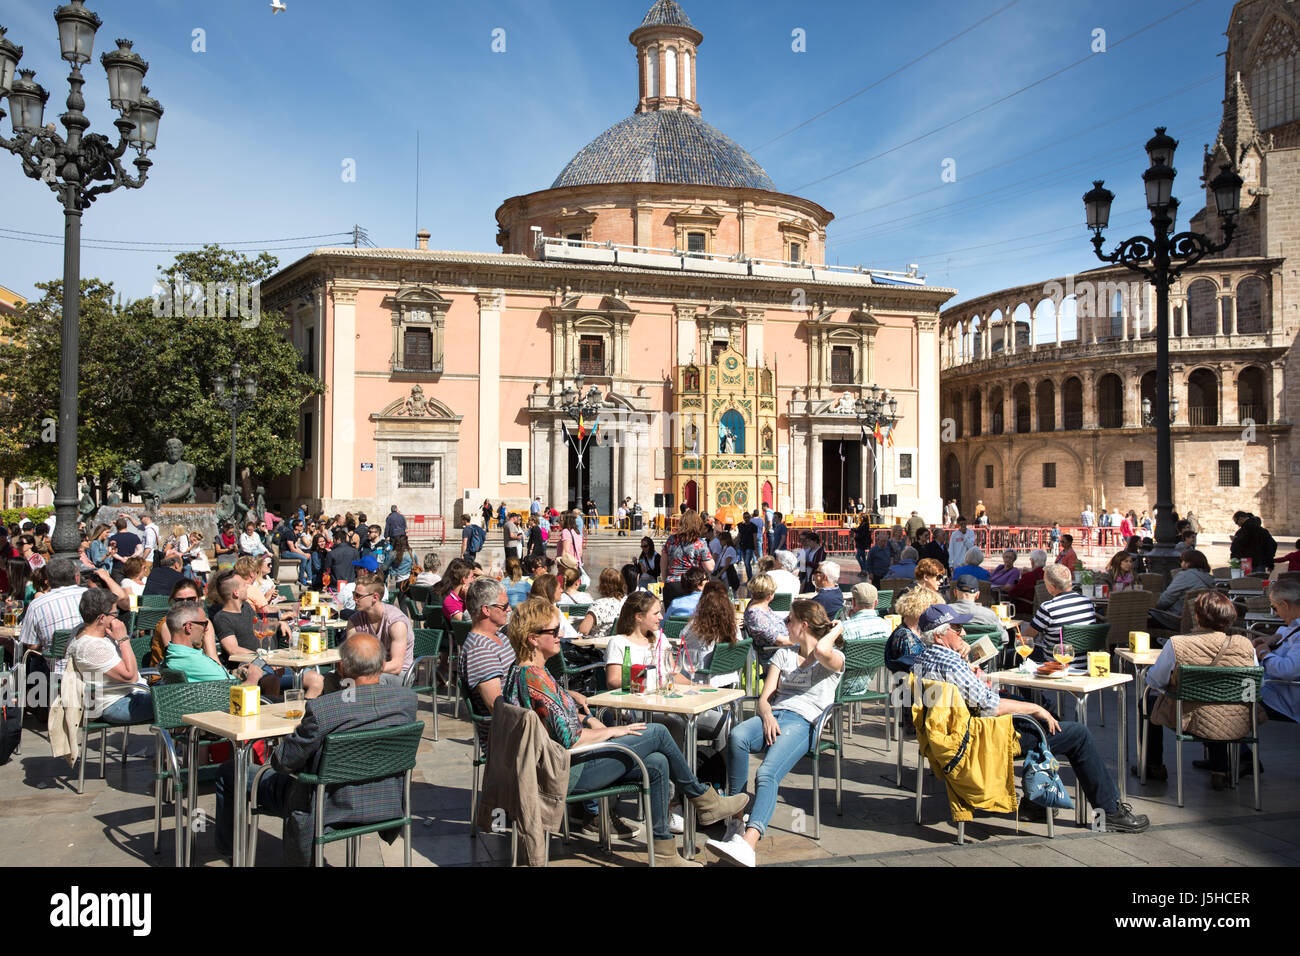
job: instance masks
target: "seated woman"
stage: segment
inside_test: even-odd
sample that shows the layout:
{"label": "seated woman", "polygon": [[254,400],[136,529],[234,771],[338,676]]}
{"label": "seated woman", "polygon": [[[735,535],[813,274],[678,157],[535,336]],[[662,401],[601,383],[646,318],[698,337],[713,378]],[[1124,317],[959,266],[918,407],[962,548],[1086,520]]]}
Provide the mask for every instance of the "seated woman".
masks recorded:
{"label": "seated woman", "polygon": [[914,577],[918,559],[918,553],[915,548],[908,546],[903,549],[898,562],[890,566],[885,578],[910,578]]}
{"label": "seated woman", "polygon": [[914,576],[917,586],[927,589],[940,595],[940,583],[945,573],[944,566],[934,558],[926,558],[917,563]]}
{"label": "seated woman", "polygon": [[[705,587],[695,612],[689,620],[681,635],[683,643],[680,658],[680,673],[693,683],[705,683],[715,687],[735,686],[739,681],[739,674],[733,673],[710,677],[708,671],[715,647],[720,644],[734,645],[738,640],[734,606],[729,597],[725,585],[718,581],[710,581]],[[784,632],[784,622],[779,622]]]}
{"label": "seated woman", "polygon": [[576,566],[562,565],[560,571],[562,583],[562,593],[557,604],[588,605],[594,601],[591,595],[581,590],[582,582],[581,572]]}
{"label": "seated woman", "polygon": [[[1186,665],[1236,667],[1249,667],[1257,664],[1254,647],[1247,636],[1227,633],[1236,620],[1237,614],[1230,598],[1219,591],[1199,594],[1193,601],[1194,632],[1171,637],[1146,675],[1148,687],[1147,777],[1164,781],[1168,775],[1163,762],[1163,727],[1218,741],[1207,744],[1212,789],[1223,790],[1229,786],[1228,741],[1250,735],[1252,717],[1245,703],[1220,704],[1184,703],[1182,709],[1182,727],[1175,727],[1176,702],[1166,695],[1177,687],[1178,667]],[[1131,771],[1138,775],[1139,767],[1133,766]]]}
{"label": "seated woman", "polygon": [[745,610],[743,620],[745,631],[754,642],[755,653],[764,664],[772,653],[781,646],[794,646],[788,633],[786,619],[771,610],[770,604],[776,591],[776,583],[768,573],[760,573],[748,583],[750,601]]}
{"label": "seated woman", "polygon": [[1015,565],[1019,554],[1013,549],[1008,549],[1002,553],[1003,565],[989,573],[989,581],[992,586],[1005,590],[1010,589],[1019,579],[1021,572]]}
{"label": "seated woman", "polygon": [[1109,585],[1112,592],[1120,592],[1130,590],[1136,587],[1134,568],[1135,566],[1134,556],[1129,551],[1121,551],[1113,555],[1108,564],[1106,574],[1109,578]]}
{"label": "seated woman", "polygon": [[309,553],[311,581],[310,590],[319,591],[323,589],[322,577],[327,565],[328,555],[330,548],[330,539],[324,533],[318,533],[313,536],[312,545]]}
{"label": "seated woman", "polygon": [[[561,579],[552,574],[539,574],[534,576],[529,598],[540,598],[549,602],[559,608],[560,600],[563,594],[563,585]],[[580,636],[577,630],[563,614],[561,619],[561,637],[565,639],[572,639]]]}
{"label": "seated woman", "polygon": [[80,597],[79,612],[83,622],[67,649],[67,655],[73,667],[84,682],[97,688],[92,698],[88,698],[88,719],[118,725],[137,723],[153,719],[152,697],[140,674],[124,622],[114,613],[116,599],[111,591],[101,588],[90,588]]}
{"label": "seated woman", "polygon": [[954,580],[960,576],[968,574],[979,580],[991,582],[991,573],[982,567],[985,557],[983,551],[977,547],[972,547],[965,552],[964,559],[964,564],[953,570],[951,575]]}
{"label": "seated woman", "polygon": [[637,588],[643,587],[660,579],[661,575],[661,557],[655,550],[653,540],[649,537],[643,537],[641,541],[641,550],[635,562],[638,570]]}
{"label": "seated woman", "polygon": [[1215,582],[1204,554],[1196,549],[1187,549],[1180,556],[1180,570],[1157,599],[1155,605],[1149,612],[1149,627],[1181,631],[1184,597],[1193,590],[1215,588]]}
{"label": "seated woman", "polygon": [[659,628],[663,619],[661,602],[650,592],[639,590],[626,598],[606,649],[606,686],[611,690],[618,690],[622,688],[625,653],[634,678],[647,667],[654,667],[656,675],[671,674],[676,676],[675,657],[671,646]]}
{"label": "seated woman", "polygon": [[913,587],[894,599],[893,610],[902,618],[902,622],[891,634],[886,644],[885,664],[892,673],[907,673],[911,671],[915,659],[924,649],[918,630],[919,620],[924,611],[943,600],[939,592],[923,587]]}
{"label": "seated woman", "polygon": [[627,591],[623,577],[617,569],[605,567],[600,574],[597,587],[600,598],[588,605],[587,612],[577,626],[577,631],[584,636],[595,638],[606,637],[610,635],[622,609]]}
{"label": "seated woman", "polygon": [[[201,592],[196,582],[189,579],[182,579],[173,586],[169,599],[169,607],[174,608],[181,602],[201,602]],[[165,618],[156,625],[151,645],[149,661],[163,661],[172,637]],[[216,640],[210,621],[207,621],[201,641],[195,645],[215,663],[220,664],[216,649]]]}
{"label": "seated woman", "polygon": [[442,565],[440,557],[434,552],[429,552],[424,557],[422,564],[422,569],[417,576],[415,583],[420,586],[433,587],[441,578],[440,570]]}
{"label": "seated woman", "polygon": [[744,866],[755,866],[756,848],[776,808],[778,786],[783,778],[808,753],[813,725],[834,700],[836,689],[844,670],[842,625],[829,619],[820,605],[810,600],[795,600],[787,623],[797,648],[782,648],[772,658],[757,706],[758,714],[732,729],[728,749],[728,794],[743,795],[748,781],[750,754],[767,752],[757,773],[753,805],[747,822],[734,821],[723,840],[710,839],[706,847],[719,858]]}
{"label": "seated woman", "polygon": [[1043,580],[1044,572],[1047,559],[1046,552],[1040,549],[1035,549],[1029,553],[1030,569],[1022,574],[1005,596],[1011,601],[1015,603],[1017,611],[1026,614],[1032,613],[1036,585]]}
{"label": "seated woman", "polygon": [[[530,707],[539,715],[552,739],[566,748],[614,740],[632,750],[646,763],[651,785],[651,812],[656,866],[692,867],[702,865],[680,857],[669,825],[669,782],[694,803],[699,827],[705,827],[733,815],[743,808],[746,799],[720,798],[714,790],[699,783],[663,725],[636,723],[609,729],[592,717],[547,671],[546,662],[560,650],[560,614],[550,602],[531,598],[514,611],[508,627],[509,639],[518,659],[503,681],[503,693],[508,703]],[[617,754],[580,758],[570,766],[569,790],[594,791],[622,782],[641,782],[640,770]]]}
{"label": "seated woman", "polygon": [[473,566],[457,558],[449,564],[445,575],[434,587],[431,593],[431,600],[441,605],[448,621],[465,620],[464,593],[473,576]]}
{"label": "seated woman", "polygon": [[506,590],[509,603],[513,608],[527,599],[532,582],[524,579],[522,561],[512,555],[506,558],[505,575],[501,583]]}

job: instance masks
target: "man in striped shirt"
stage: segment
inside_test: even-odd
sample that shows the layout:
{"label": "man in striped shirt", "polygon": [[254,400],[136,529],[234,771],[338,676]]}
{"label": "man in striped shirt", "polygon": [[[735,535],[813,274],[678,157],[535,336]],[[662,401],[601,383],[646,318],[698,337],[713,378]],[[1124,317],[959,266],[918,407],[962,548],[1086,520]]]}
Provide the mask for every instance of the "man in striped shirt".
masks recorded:
{"label": "man in striped shirt", "polygon": [[1044,582],[1049,598],[1040,606],[1031,623],[1022,627],[1022,633],[1036,637],[1037,650],[1033,656],[1036,661],[1051,660],[1051,647],[1060,643],[1062,630],[1065,625],[1092,624],[1096,621],[1094,608],[1090,600],[1072,590],[1073,577],[1069,567],[1055,563],[1044,570]]}

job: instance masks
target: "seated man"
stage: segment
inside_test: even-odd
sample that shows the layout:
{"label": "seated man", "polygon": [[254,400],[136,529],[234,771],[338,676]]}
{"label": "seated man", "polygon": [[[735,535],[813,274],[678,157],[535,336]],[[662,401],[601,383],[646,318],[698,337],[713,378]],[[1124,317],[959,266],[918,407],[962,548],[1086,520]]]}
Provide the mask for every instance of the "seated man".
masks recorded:
{"label": "seated man", "polygon": [[[478,578],[466,590],[466,610],[473,622],[470,632],[459,651],[459,667],[469,688],[468,703],[475,714],[491,716],[496,700],[502,693],[501,683],[516,659],[514,651],[504,631],[510,612],[505,589],[493,578]],[[476,728],[483,751],[487,752],[488,725],[477,723]]]}
{"label": "seated man", "polygon": [[[363,571],[358,573],[352,595],[357,610],[348,618],[348,636],[359,633],[373,635],[379,640],[385,652],[385,658],[378,680],[384,685],[402,686],[413,663],[414,629],[411,621],[398,605],[383,602],[385,591],[384,576],[379,572]],[[325,680],[325,692],[331,692],[335,683],[327,676]]]}
{"label": "seated man", "polygon": [[778,565],[765,573],[771,577],[775,587],[775,594],[789,594],[792,598],[800,592],[800,582],[796,572],[798,565],[798,558],[793,552],[786,550],[779,550],[773,553]]}
{"label": "seated man", "polygon": [[159,563],[154,565],[145,582],[143,594],[166,596],[170,595],[177,582],[184,578],[183,569],[183,558],[179,553],[173,552],[167,556]]}
{"label": "seated man", "polygon": [[888,532],[882,529],[876,531],[873,544],[867,553],[865,570],[870,576],[873,583],[878,586],[887,574],[892,563],[892,550],[889,544]]}
{"label": "seated man", "polygon": [[1279,581],[1269,588],[1268,596],[1273,612],[1285,622],[1272,636],[1260,635],[1253,637],[1253,644],[1265,673],[1261,696],[1261,700],[1270,717],[1287,722],[1300,722],[1300,686],[1295,682],[1300,681],[1300,640],[1295,639],[1300,632],[1300,583],[1290,579]]}
{"label": "seated man", "polygon": [[[974,716],[986,717],[1021,714],[1033,715],[1046,729],[1048,746],[1056,757],[1068,760],[1092,806],[1103,810],[1105,830],[1126,833],[1142,832],[1149,826],[1148,817],[1132,813],[1130,805],[1120,803],[1118,788],[1108,771],[1087,727],[1079,723],[1058,720],[1043,707],[1023,700],[1000,696],[986,684],[981,671],[973,670],[964,658],[968,648],[962,638],[962,625],[971,619],[948,605],[937,604],[924,611],[919,618],[919,639],[924,648],[914,663],[922,679],[951,683],[956,687]],[[1021,751],[1025,752],[1037,745],[1036,730],[1026,723],[1018,728],[1022,736]]]}
{"label": "seated man", "polygon": [[931,558],[939,562],[946,570],[950,568],[948,548],[934,540],[931,530],[924,527],[917,535],[915,545],[919,560]]}
{"label": "seated man", "polygon": [[[1091,601],[1072,590],[1073,576],[1069,568],[1059,563],[1045,568],[1044,581],[1049,598],[1040,606],[1031,623],[1021,626],[1022,633],[1036,638],[1034,660],[1044,662],[1052,659],[1052,647],[1062,642],[1062,628],[1066,625],[1092,624],[1096,622],[1095,611]],[[1086,659],[1086,655],[1076,655],[1076,663],[1081,658]]]}
{"label": "seated man", "polygon": [[[209,621],[203,605],[197,601],[179,601],[174,604],[165,617],[168,639],[162,667],[182,672],[188,682],[227,680],[230,676],[222,666],[204,653],[203,647]],[[242,678],[247,672],[247,665],[243,665],[236,671]]]}
{"label": "seated man", "polygon": [[[353,682],[342,692],[327,694],[307,702],[304,716],[295,733],[283,739],[273,758],[274,771],[265,774],[259,782],[258,799],[259,811],[284,818],[283,841],[285,866],[309,866],[312,860],[314,787],[299,783],[289,774],[315,771],[322,743],[332,733],[400,726],[417,720],[417,695],[410,688],[379,685],[386,655],[380,641],[370,634],[353,634],[341,645],[339,670]],[[395,776],[361,784],[335,787],[327,791],[324,809],[324,826],[355,825],[402,816],[403,777]],[[234,762],[226,762],[216,783],[217,847],[223,854],[231,851],[234,809],[230,796],[234,783]],[[394,829],[382,835],[391,840],[401,831]]]}
{"label": "seated man", "polygon": [[955,579],[952,586],[954,598],[948,605],[955,608],[962,614],[969,615],[973,622],[983,625],[996,626],[1002,631],[1002,639],[1004,646],[1010,642],[1010,635],[992,609],[979,604],[980,581],[972,575],[963,574]]}
{"label": "seated man", "polygon": [[693,567],[686,571],[682,578],[683,594],[671,602],[665,615],[669,618],[689,618],[695,611],[708,578],[704,570],[698,567]]}
{"label": "seated man", "polygon": [[[217,581],[217,593],[221,603],[212,620],[221,666],[234,670],[236,663],[230,660],[230,655],[246,651],[257,653],[263,650],[256,633],[257,616],[252,606],[245,599],[249,582],[240,574],[231,572]],[[248,671],[250,678],[259,681],[263,695],[279,699],[282,690],[295,686],[293,675],[287,668],[277,672],[254,662]],[[318,695],[321,678],[319,674],[306,673],[302,682],[309,696]],[[279,634],[288,634],[287,625],[277,622]]]}
{"label": "seated man", "polygon": [[304,589],[309,588],[311,581],[311,559],[307,549],[302,546],[301,541],[304,531],[303,521],[295,518],[292,523],[292,531],[282,536],[280,554],[282,562],[288,561],[297,563],[299,574],[299,584]]}
{"label": "seated man", "polygon": [[813,598],[825,611],[828,618],[834,619],[843,606],[843,596],[839,586],[840,568],[836,561],[822,561],[815,571],[812,579],[816,592]]}
{"label": "seated man", "polygon": [[885,576],[887,578],[914,578],[919,557],[915,548],[908,546],[902,550],[900,558],[898,562],[890,566]]}
{"label": "seated man", "polygon": [[843,635],[845,639],[854,639],[887,637],[889,633],[888,623],[877,613],[878,589],[869,582],[861,582],[852,589],[850,613],[843,622]]}

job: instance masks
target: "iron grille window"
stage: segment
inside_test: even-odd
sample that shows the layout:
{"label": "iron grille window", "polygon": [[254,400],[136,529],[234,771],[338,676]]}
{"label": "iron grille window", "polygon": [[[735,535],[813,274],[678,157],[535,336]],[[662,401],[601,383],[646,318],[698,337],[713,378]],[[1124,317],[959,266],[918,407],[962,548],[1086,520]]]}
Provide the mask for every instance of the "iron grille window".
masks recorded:
{"label": "iron grille window", "polygon": [[428,330],[411,329],[404,332],[404,351],[403,368],[413,370],[432,371],[432,357],[433,345],[432,332]]}
{"label": "iron grille window", "polygon": [[1144,486],[1144,464],[1142,460],[1136,461],[1125,461],[1125,474],[1124,481],[1125,487],[1140,487]]}
{"label": "iron grille window", "polygon": [[1240,487],[1240,462],[1236,460],[1219,460],[1218,465],[1218,486],[1223,487]]}
{"label": "iron grille window", "polygon": [[429,460],[401,460],[400,465],[400,487],[428,487],[432,485],[433,473],[433,462]]}
{"label": "iron grille window", "polygon": [[508,448],[506,451],[506,469],[507,477],[523,477],[523,450],[519,448]]}
{"label": "iron grille window", "polygon": [[899,457],[899,474],[900,480],[912,479],[913,475],[913,459],[911,453],[901,453]]}
{"label": "iron grille window", "polygon": [[604,340],[597,336],[582,336],[579,341],[579,363],[580,371],[586,375],[605,375],[604,350]]}
{"label": "iron grille window", "polygon": [[1056,488],[1056,462],[1047,462],[1043,464],[1043,488]]}
{"label": "iron grille window", "polygon": [[704,253],[707,251],[706,246],[706,234],[701,232],[692,232],[687,234],[687,249],[688,253]]}
{"label": "iron grille window", "polygon": [[833,346],[831,356],[831,375],[833,384],[850,384],[854,383],[853,353],[851,348],[846,346]]}
{"label": "iron grille window", "polygon": [[991,465],[986,465],[984,471],[984,487],[991,490],[994,486],[994,467]]}

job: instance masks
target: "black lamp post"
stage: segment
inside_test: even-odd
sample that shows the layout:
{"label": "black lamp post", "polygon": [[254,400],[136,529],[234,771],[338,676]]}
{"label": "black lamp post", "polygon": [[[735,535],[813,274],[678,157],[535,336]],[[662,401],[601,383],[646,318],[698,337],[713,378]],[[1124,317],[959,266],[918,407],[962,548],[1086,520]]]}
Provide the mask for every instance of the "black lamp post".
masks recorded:
{"label": "black lamp post", "polygon": [[1150,415],[1156,429],[1157,485],[1155,549],[1146,559],[1158,569],[1173,569],[1178,563],[1172,491],[1172,449],[1169,359],[1169,288],[1174,278],[1204,257],[1226,249],[1235,231],[1242,179],[1226,164],[1209,184],[1222,222],[1222,242],[1216,243],[1203,234],[1189,231],[1173,234],[1177,202],[1171,195],[1176,172],[1171,162],[1178,143],[1159,126],[1145,147],[1151,163],[1143,175],[1154,237],[1137,236],[1124,240],[1110,255],[1102,252],[1104,230],[1108,227],[1110,207],[1115,195],[1094,180],[1094,188],[1084,195],[1087,225],[1093,232],[1092,241],[1096,255],[1103,262],[1118,263],[1146,277],[1157,288],[1156,319],[1157,371],[1153,406]]}
{"label": "black lamp post", "polygon": [[879,457],[874,438],[875,429],[879,426],[892,429],[900,419],[897,413],[898,403],[896,398],[890,397],[887,390],[882,392],[874,383],[870,388],[867,398],[858,398],[854,404],[854,412],[863,433],[863,439],[871,451],[873,459],[872,478],[872,495],[871,524],[879,523],[880,518],[876,480],[881,470],[879,466]]}
{"label": "black lamp post", "polygon": [[[84,113],[82,65],[91,61],[94,36],[102,20],[84,7],[84,0],[73,0],[55,10],[62,58],[71,64],[66,112],[59,117],[66,130],[66,138],[56,133],[54,124],[43,125],[43,110],[50,94],[35,82],[33,70],[14,71],[24,51],[6,39],[0,26],[0,96],[8,96],[14,138],[0,137],[0,145],[21,158],[22,171],[29,177],[46,183],[64,206],[65,221],[57,487],[55,496],[56,524],[52,542],[57,555],[75,558],[80,545],[77,527],[77,435],[78,413],[80,237],[82,211],[100,195],[122,188],[140,188],[152,163],[146,155],[155,145],[158,125],[163,109],[141,84],[149,65],[131,50],[130,40],[118,40],[118,49],[100,57],[107,74],[110,105],[121,114],[114,124],[120,137],[115,147],[105,135],[85,133],[91,123]],[[135,178],[126,173],[121,160],[129,147],[137,151]]]}
{"label": "black lamp post", "polygon": [[576,390],[574,385],[566,386],[561,393],[560,411],[579,424],[580,435],[575,439],[572,435],[567,436],[577,455],[577,489],[576,506],[585,525],[585,510],[583,496],[583,454],[598,421],[602,405],[602,398],[598,389],[593,384],[584,396],[583,389],[585,377],[581,371],[575,377]]}
{"label": "black lamp post", "polygon": [[239,413],[252,407],[257,397],[257,383],[251,376],[243,377],[240,363],[236,362],[232,366],[229,388],[225,376],[217,376],[214,382],[214,390],[217,403],[231,414],[231,449],[230,482],[232,496],[237,490],[236,478],[237,420]]}

